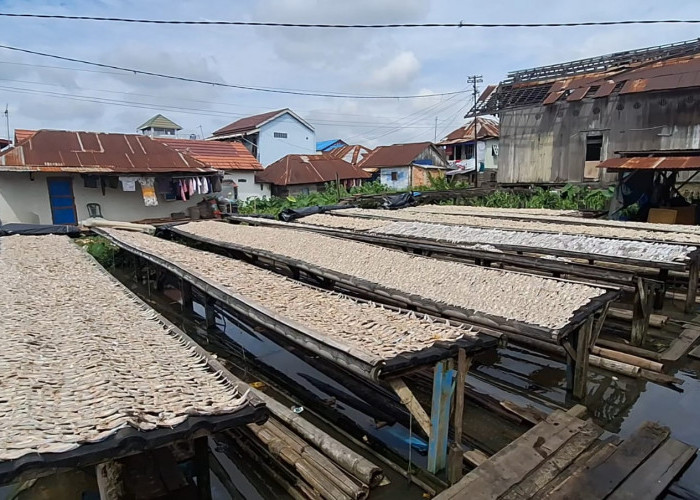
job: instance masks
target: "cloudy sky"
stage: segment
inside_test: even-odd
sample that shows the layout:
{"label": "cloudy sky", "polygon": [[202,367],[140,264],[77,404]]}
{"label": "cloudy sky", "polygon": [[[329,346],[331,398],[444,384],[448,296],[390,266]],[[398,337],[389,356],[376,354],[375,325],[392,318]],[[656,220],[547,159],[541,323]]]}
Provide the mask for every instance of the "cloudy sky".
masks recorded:
{"label": "cloudy sky", "polygon": [[[700,25],[670,25],[522,29],[464,29],[348,30],[207,26],[167,26],[79,21],[0,18],[0,44],[119,66],[217,82],[264,87],[383,96],[421,95],[464,90],[468,74],[482,74],[484,85],[502,80],[508,71],[695,38],[700,34]],[[367,146],[434,139],[436,120],[438,138],[460,125],[471,103],[469,94],[442,97],[376,100],[337,99],[252,92],[141,76],[0,49],[0,105],[9,107],[10,127],[130,132],[158,111],[183,126],[183,133],[208,136],[214,130],[244,116],[288,106],[315,125],[318,140],[337,138]],[[455,0],[221,0],[198,1],[132,0],[36,1],[0,0],[0,12],[30,13],[193,20],[241,20],[312,23],[475,22],[561,22],[637,19],[699,19],[699,0],[624,0],[608,1],[494,0],[490,2]],[[3,121],[0,137],[7,135]]]}

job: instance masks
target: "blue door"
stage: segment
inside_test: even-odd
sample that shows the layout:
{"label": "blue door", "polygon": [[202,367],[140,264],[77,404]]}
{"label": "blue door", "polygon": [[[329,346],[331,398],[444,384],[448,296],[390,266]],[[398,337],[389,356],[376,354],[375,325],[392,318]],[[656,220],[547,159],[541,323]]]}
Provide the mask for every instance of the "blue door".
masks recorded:
{"label": "blue door", "polygon": [[71,178],[50,178],[47,180],[48,184],[49,196],[53,222],[55,224],[77,224],[77,219],[74,201]]}

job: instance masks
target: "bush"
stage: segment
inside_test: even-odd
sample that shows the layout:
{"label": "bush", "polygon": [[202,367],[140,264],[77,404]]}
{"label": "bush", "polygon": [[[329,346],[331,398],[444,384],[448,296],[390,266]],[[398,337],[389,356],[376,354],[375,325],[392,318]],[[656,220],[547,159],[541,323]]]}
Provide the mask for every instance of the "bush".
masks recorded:
{"label": "bush", "polygon": [[78,245],[82,247],[100,263],[105,268],[113,266],[116,256],[120,248],[113,244],[101,236],[91,236],[89,237],[82,237],[75,240]]}

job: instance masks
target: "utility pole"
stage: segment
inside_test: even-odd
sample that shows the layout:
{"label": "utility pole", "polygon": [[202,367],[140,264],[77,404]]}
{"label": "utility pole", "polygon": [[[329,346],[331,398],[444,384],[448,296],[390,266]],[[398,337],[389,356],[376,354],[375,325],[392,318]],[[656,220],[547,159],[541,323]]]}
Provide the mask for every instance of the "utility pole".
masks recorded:
{"label": "utility pole", "polygon": [[473,147],[473,152],[475,168],[475,172],[474,187],[478,187],[478,169],[477,146],[477,109],[478,87],[479,82],[480,83],[484,81],[482,75],[473,75],[468,77],[467,82],[473,85],[473,97],[474,103],[473,131],[474,136]]}
{"label": "utility pole", "polygon": [[438,122],[438,118],[436,115],[435,119],[434,134],[434,142],[437,142],[437,130]]}
{"label": "utility pole", "polygon": [[4,112],[4,114],[6,121],[7,133],[7,137],[8,141],[13,142],[10,135],[10,130],[9,113],[8,104],[6,104],[6,108]]}

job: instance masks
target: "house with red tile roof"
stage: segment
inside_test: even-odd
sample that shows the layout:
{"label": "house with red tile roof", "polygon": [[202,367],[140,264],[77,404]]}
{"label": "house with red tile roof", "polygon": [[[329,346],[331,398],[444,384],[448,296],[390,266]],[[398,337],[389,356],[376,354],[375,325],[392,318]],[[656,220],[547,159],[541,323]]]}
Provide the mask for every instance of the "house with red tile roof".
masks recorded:
{"label": "house with red tile roof", "polygon": [[15,136],[18,140],[15,145],[0,152],[0,222],[5,223],[16,222],[34,224],[73,224],[92,216],[121,221],[168,218],[174,213],[185,213],[204,199],[221,196],[223,172],[250,172],[251,179],[261,167],[244,148],[229,145],[228,159],[218,150],[214,152],[189,145],[191,152],[141,134],[101,133],[55,130],[17,130]]}
{"label": "house with red tile roof", "polygon": [[443,152],[433,144],[429,142],[420,142],[377,147],[365,156],[358,166],[372,175],[372,180],[379,180],[382,184],[398,190],[405,190],[412,187],[429,186],[431,177],[443,177],[448,166]]}
{"label": "house with red tile roof", "polygon": [[264,167],[289,154],[306,154],[313,155],[316,151],[316,143],[314,127],[291,110],[287,108],[242,118],[217,130],[206,140],[219,141],[236,141],[242,143]]}
{"label": "house with red tile roof", "polygon": [[154,139],[175,150],[190,156],[210,167],[223,172],[222,193],[226,198],[245,201],[250,198],[268,197],[271,195],[270,184],[256,182],[255,174],[264,169],[258,161],[242,143],[236,141],[230,142],[169,138],[171,137],[158,137]]}
{"label": "house with red tile roof", "polygon": [[337,182],[349,189],[359,185],[372,176],[360,168],[339,158],[334,158],[325,153],[312,155],[288,155],[275,162],[256,175],[257,183],[268,183],[272,185],[272,194],[276,196],[286,196],[324,191],[328,183]]}

